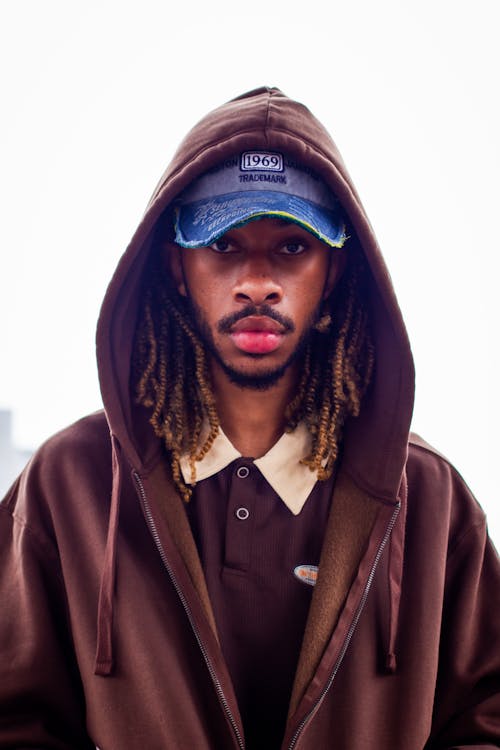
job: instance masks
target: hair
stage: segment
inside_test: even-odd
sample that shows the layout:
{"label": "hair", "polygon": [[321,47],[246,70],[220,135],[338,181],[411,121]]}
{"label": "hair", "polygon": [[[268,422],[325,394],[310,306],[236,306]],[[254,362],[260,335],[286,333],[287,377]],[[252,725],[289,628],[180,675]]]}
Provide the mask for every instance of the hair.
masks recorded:
{"label": "hair", "polygon": [[[188,502],[193,488],[184,481],[180,467],[181,456],[188,454],[191,473],[190,484],[194,486],[196,478],[196,462],[201,460],[210,449],[219,431],[219,424],[205,347],[198,335],[186,299],[179,294],[172,279],[168,274],[158,244],[153,249],[144,277],[142,297],[133,351],[133,383],[137,402],[150,411],[149,421],[156,435],[162,440],[170,460],[174,483],[182,498]],[[374,362],[374,349],[370,333],[366,297],[368,271],[357,244],[351,237],[344,250],[348,256],[345,270],[333,293],[322,305],[320,321],[314,326],[304,351],[300,380],[296,394],[285,411],[286,431],[292,432],[302,420],[312,436],[311,452],[301,460],[323,481],[329,478],[339,457],[343,427],[347,418],[359,416],[362,399],[370,383]]]}

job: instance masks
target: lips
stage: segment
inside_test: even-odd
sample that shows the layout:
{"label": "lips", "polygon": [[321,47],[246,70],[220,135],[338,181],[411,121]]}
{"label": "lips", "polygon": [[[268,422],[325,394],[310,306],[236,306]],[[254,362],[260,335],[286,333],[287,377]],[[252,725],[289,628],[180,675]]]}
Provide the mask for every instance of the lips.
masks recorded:
{"label": "lips", "polygon": [[231,328],[229,333],[234,344],[241,351],[252,354],[266,354],[275,351],[281,344],[283,340],[285,332],[284,326],[272,319],[265,316],[248,316],[235,323]]}

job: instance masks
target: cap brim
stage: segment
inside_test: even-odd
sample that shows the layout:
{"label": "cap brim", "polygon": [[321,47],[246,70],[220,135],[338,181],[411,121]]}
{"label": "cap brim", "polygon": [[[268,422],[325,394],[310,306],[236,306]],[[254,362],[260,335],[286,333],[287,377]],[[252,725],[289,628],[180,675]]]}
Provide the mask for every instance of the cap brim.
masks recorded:
{"label": "cap brim", "polygon": [[336,213],[299,197],[274,191],[255,191],[232,193],[176,207],[175,240],[180,246],[187,248],[205,247],[211,244],[231,229],[253,220],[267,216],[282,218],[298,224],[331,247],[341,248],[346,240],[346,227],[340,212]]}

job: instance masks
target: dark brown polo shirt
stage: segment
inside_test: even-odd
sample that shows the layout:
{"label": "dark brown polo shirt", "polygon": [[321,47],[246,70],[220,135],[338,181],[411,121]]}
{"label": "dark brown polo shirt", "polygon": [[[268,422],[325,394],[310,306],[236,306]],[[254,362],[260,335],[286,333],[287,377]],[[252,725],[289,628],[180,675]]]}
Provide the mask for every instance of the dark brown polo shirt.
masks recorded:
{"label": "dark brown polo shirt", "polygon": [[[314,566],[318,566],[333,488],[333,478],[325,482],[314,482],[315,474],[305,478],[313,487],[307,497],[301,499],[302,509],[295,515],[271,486],[252,460],[240,457],[221,470],[197,483],[187,512],[200,555],[215,616],[222,648],[233,682],[244,724],[247,750],[278,750],[282,739],[293,681],[312,593],[315,574]],[[286,489],[287,501],[293,503],[289,485]],[[265,471],[273,481],[275,472]]]}

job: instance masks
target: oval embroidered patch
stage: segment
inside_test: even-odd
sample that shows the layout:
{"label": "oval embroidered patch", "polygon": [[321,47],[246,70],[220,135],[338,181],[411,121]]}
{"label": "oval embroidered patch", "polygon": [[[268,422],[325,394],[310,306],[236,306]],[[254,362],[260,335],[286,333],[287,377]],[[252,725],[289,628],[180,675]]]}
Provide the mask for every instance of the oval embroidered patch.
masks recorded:
{"label": "oval embroidered patch", "polygon": [[313,586],[316,584],[318,573],[318,567],[314,565],[300,565],[295,567],[294,571],[294,575],[301,581],[306,584]]}

